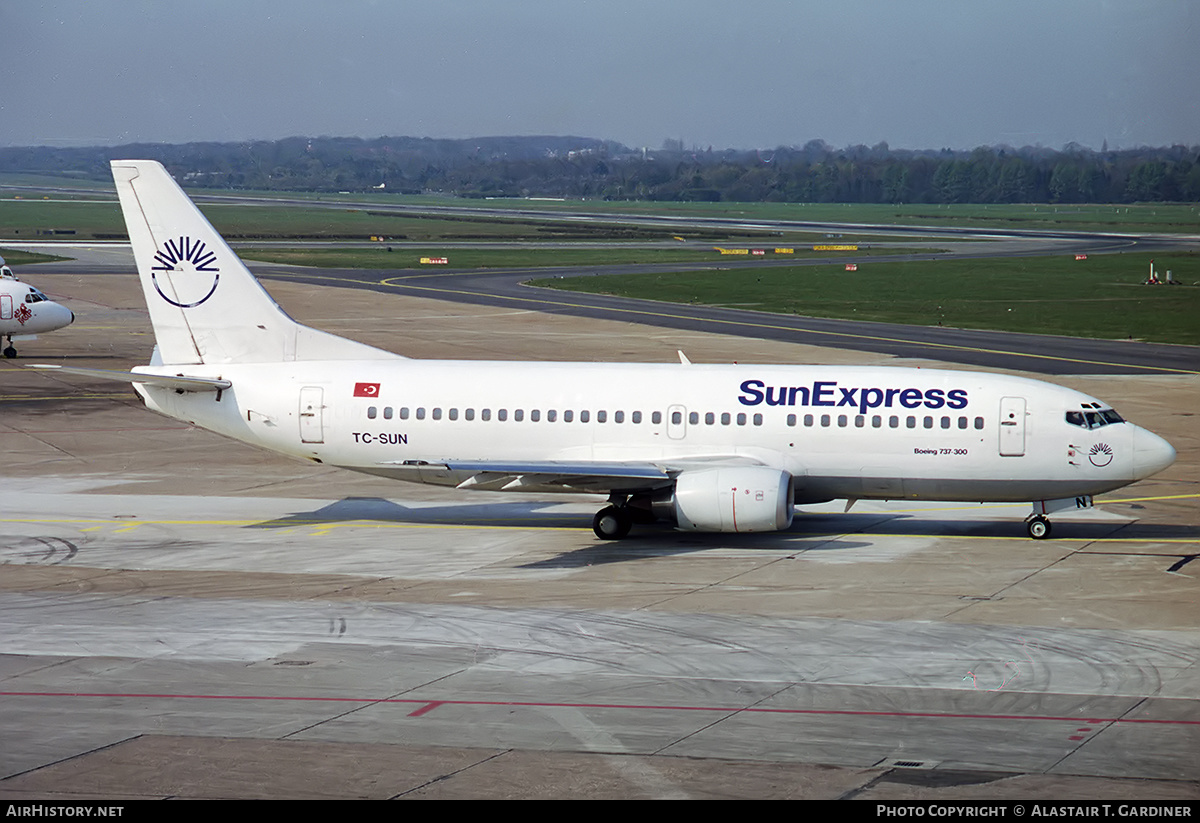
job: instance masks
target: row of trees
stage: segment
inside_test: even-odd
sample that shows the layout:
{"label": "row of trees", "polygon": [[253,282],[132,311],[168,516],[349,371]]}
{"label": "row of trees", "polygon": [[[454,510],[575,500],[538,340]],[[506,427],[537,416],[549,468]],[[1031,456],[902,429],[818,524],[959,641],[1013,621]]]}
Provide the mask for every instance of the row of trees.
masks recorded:
{"label": "row of trees", "polygon": [[569,137],[514,137],[465,140],[304,138],[246,143],[139,144],[114,148],[0,148],[0,172],[36,172],[107,179],[110,157],[135,156],[162,160],[185,185],[266,190],[443,192],[467,196],[537,196],[664,200],[901,203],[951,203],[1200,201],[1200,146],[1093,151],[1072,143],[1059,152],[1042,148],[982,147],[969,152],[891,150],[885,143],[836,149],[821,141],[757,152],[685,149],[681,141],[669,139],[659,151],[635,151],[614,142]]}

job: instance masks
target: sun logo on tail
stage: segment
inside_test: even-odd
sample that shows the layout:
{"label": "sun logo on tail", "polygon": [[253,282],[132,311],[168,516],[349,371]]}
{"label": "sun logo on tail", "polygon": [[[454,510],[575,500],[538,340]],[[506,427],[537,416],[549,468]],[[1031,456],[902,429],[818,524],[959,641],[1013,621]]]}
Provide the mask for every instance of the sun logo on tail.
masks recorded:
{"label": "sun logo on tail", "polygon": [[217,259],[217,255],[208,250],[204,241],[181,235],[177,240],[167,240],[154,254],[155,265],[151,265],[151,276],[156,290],[165,301],[181,308],[193,308],[207,301],[215,291],[219,280],[219,268],[212,265]]}

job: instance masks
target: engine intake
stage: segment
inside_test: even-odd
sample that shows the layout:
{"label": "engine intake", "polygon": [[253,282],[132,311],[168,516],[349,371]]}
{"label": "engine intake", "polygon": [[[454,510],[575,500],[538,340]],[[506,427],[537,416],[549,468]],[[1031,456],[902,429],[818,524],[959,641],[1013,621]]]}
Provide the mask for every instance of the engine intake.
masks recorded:
{"label": "engine intake", "polygon": [[687,531],[738,532],[779,531],[791,526],[793,515],[793,478],[788,472],[764,467],[736,467],[685,471],[677,477],[672,498],[673,517],[679,528]]}

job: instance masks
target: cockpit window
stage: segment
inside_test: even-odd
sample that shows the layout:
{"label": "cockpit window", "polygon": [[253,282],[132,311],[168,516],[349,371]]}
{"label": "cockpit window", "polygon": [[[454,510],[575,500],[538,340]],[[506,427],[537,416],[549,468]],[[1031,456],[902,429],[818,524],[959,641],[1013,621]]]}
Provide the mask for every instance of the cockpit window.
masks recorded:
{"label": "cockpit window", "polygon": [[32,287],[25,297],[25,303],[35,303],[48,301],[48,299],[45,295]]}
{"label": "cockpit window", "polygon": [[1088,429],[1094,429],[1113,424],[1126,422],[1114,409],[1101,409],[1097,411],[1067,411],[1065,417],[1066,423]]}

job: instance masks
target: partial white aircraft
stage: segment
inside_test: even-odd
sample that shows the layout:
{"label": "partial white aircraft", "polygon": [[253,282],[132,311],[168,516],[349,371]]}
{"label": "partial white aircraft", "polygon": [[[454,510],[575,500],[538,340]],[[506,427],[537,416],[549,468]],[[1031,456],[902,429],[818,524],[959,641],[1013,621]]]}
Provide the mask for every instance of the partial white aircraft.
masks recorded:
{"label": "partial white aircraft", "polygon": [[784,365],[727,365],[671,364],[435,361],[410,359],[300,325],[282,312],[158,162],[124,159],[111,164],[157,341],[151,364],[127,372],[63,369],[129,381],[152,410],[236,439],[308,460],[384,477],[476,490],[593,493],[609,497],[592,522],[597,537],[613,540],[627,535],[633,523],[664,519],[684,530],[723,532],[775,531],[790,528],[795,504],[841,499],[876,499],[1033,503],[1026,529],[1036,539],[1050,535],[1047,513],[1092,506],[1092,497],[1153,475],[1173,463],[1176,451],[1159,436],[1123,420],[1111,407],[1091,396],[1044,382],[996,374],[909,368]]}
{"label": "partial white aircraft", "polygon": [[3,350],[4,357],[12,359],[18,355],[13,343],[14,339],[36,339],[37,334],[56,330],[71,324],[74,320],[74,314],[64,306],[51,300],[39,290],[22,282],[5,263],[4,259],[0,256],[0,338],[7,338],[8,344]]}

